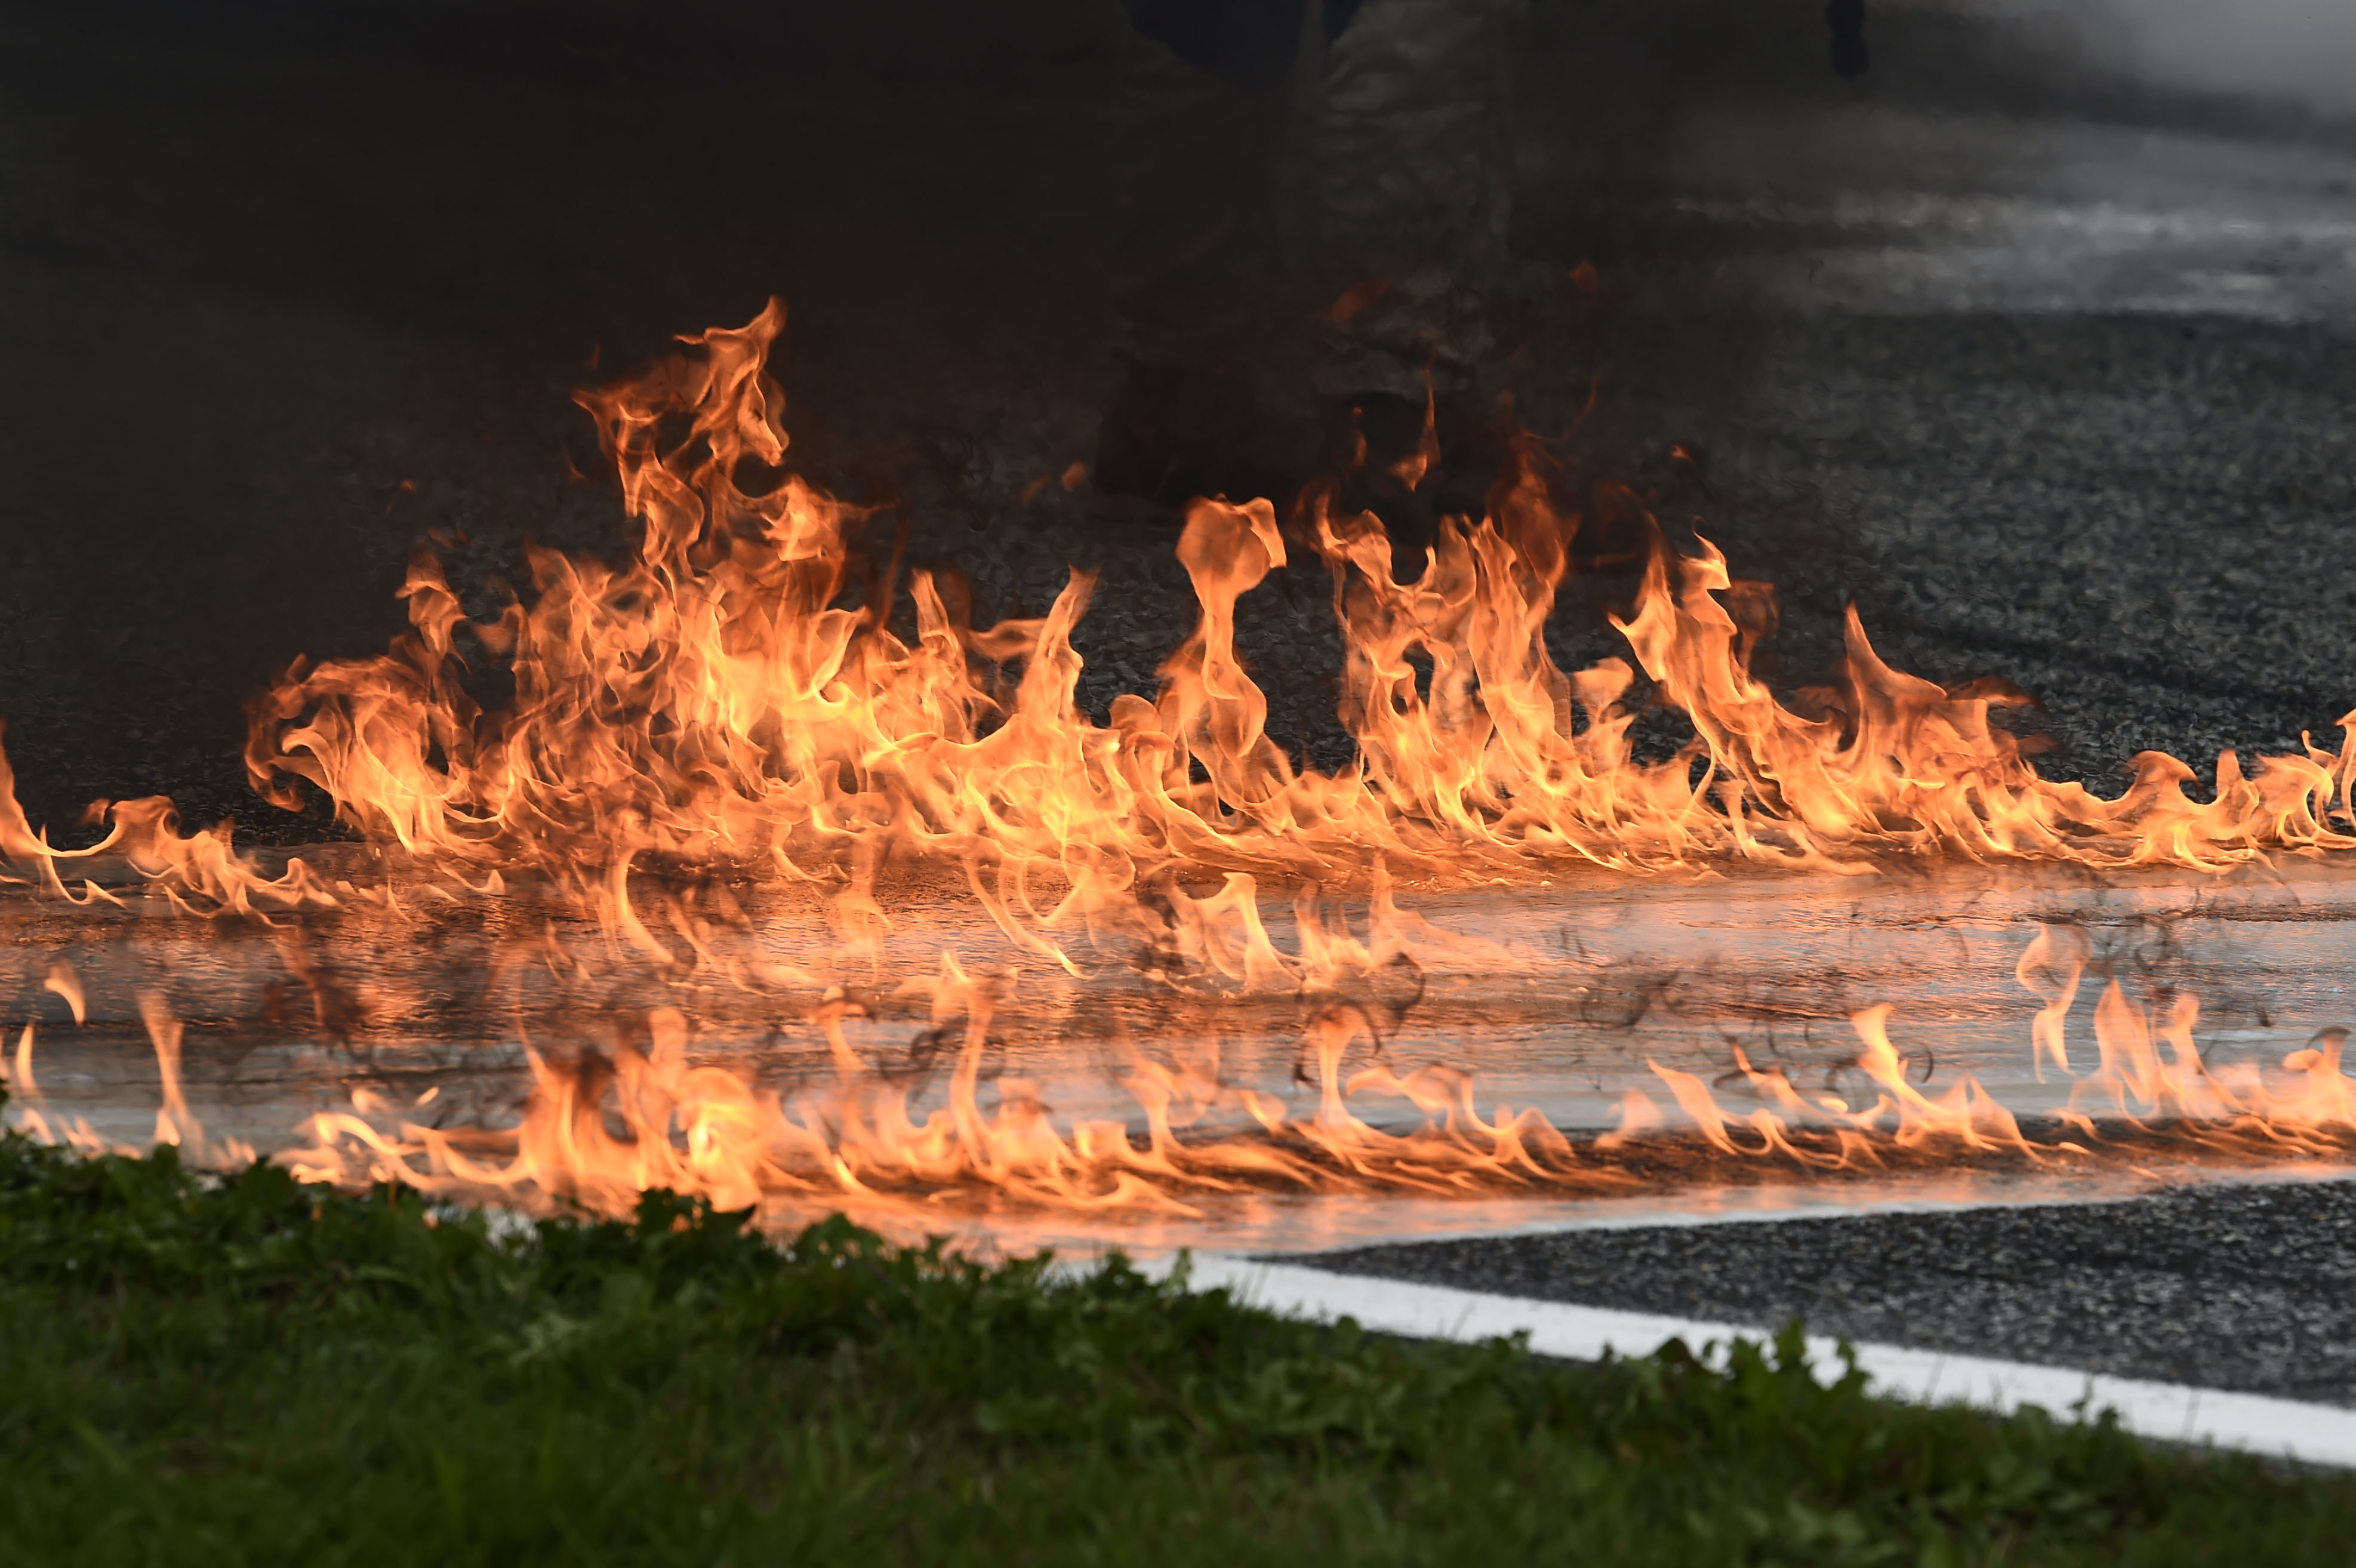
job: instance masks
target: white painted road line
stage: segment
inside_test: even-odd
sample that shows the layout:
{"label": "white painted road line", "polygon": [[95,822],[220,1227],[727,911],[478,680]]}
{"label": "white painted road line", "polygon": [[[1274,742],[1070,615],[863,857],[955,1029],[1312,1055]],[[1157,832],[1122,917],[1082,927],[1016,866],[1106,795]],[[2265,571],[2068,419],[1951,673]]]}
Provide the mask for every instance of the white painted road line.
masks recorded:
{"label": "white painted road line", "polygon": [[[2065,1418],[2083,1400],[2090,1410],[2115,1409],[2124,1428],[2149,1438],[2218,1446],[2314,1464],[2356,1467],[2356,1411],[2263,1396],[1871,1343],[1852,1346],[1875,1393],[1913,1403],[1961,1403],[2002,1413],[2033,1403]],[[1268,1309],[1325,1320],[1349,1316],[1368,1328],[1409,1337],[1466,1342],[1526,1332],[1531,1351],[1569,1360],[1597,1360],[1608,1350],[1626,1358],[1648,1354],[1674,1337],[1698,1352],[1707,1341],[1765,1338],[1761,1329],[1454,1289],[1215,1254],[1195,1254],[1190,1282],[1198,1291],[1226,1286],[1240,1298]],[[1837,1367],[1837,1340],[1812,1335],[1806,1342],[1813,1365]]]}

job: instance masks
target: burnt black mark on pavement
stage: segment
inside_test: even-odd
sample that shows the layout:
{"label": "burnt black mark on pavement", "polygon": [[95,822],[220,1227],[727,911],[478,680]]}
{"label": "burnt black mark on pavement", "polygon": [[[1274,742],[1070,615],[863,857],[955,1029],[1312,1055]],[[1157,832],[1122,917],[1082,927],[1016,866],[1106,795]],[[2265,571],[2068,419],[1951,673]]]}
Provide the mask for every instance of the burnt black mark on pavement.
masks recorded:
{"label": "burnt black mark on pavement", "polygon": [[1376,1246],[1284,1261],[1349,1274],[1771,1328],[1800,1317],[1812,1332],[2343,1405],[2356,1405],[2356,1180],[2311,1183],[2186,1187],[2126,1201],[1569,1232]]}

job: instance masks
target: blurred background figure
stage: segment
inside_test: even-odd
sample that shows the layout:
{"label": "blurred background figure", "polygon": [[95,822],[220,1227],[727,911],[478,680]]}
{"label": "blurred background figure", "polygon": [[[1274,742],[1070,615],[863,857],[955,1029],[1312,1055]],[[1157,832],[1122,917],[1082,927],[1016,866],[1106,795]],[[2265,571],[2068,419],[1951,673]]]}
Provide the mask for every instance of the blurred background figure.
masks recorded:
{"label": "blurred background figure", "polygon": [[1826,9],[1826,23],[1831,34],[1831,62],[1834,72],[1852,80],[1866,72],[1870,57],[1863,36],[1865,0],[1829,0]]}
{"label": "blurred background figure", "polygon": [[1511,34],[1526,0],[1125,0],[1114,299],[1122,322],[1123,379],[1104,418],[1096,466],[1099,488],[1173,502],[1195,494],[1279,494],[1321,466],[1358,466],[1381,499],[1413,485],[1386,480],[1419,449],[1428,407],[1440,410],[1443,444],[1470,457],[1479,443],[1447,439],[1477,424],[1494,339],[1489,315],[1508,276]]}
{"label": "blurred background figure", "polygon": [[1301,45],[1301,0],[1121,0],[1114,193],[1117,214],[1109,291],[1119,319],[1121,379],[1104,416],[1094,471],[1099,489],[1176,502],[1194,494],[1243,494],[1274,487],[1297,457],[1298,434],[1275,420],[1286,377],[1269,346],[1283,336],[1297,303],[1280,232],[1278,170],[1292,117],[1293,68]]}

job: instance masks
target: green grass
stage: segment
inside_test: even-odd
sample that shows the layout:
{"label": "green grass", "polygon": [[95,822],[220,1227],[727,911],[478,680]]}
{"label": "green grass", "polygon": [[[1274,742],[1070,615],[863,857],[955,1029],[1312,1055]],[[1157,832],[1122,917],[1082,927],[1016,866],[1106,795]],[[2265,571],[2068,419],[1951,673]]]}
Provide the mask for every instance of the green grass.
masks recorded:
{"label": "green grass", "polygon": [[1148,1279],[1116,1262],[1081,1278],[894,1247],[836,1220],[774,1247],[728,1216],[652,1194],[633,1223],[550,1221],[502,1242],[477,1217],[434,1220],[412,1195],[332,1196],[262,1166],[226,1179],[194,1176],[172,1157],[86,1159],[0,1138],[0,1563],[2346,1563],[2356,1536],[2356,1483],[2143,1446],[2107,1424],[1907,1408],[1871,1400],[1853,1375],[1821,1386],[1783,1347],[1741,1347],[1716,1371],[1677,1349],[1597,1369],[1546,1365],[1505,1345],[1413,1344],[1298,1323]]}

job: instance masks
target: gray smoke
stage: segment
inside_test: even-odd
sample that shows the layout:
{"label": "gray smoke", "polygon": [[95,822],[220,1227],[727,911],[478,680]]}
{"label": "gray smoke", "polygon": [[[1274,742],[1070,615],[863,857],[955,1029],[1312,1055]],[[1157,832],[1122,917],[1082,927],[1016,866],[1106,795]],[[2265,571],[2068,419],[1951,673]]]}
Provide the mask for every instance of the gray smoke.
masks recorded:
{"label": "gray smoke", "polygon": [[2132,30],[2137,65],[2157,77],[2190,86],[2295,99],[2328,114],[2356,112],[2356,0],[2118,0]]}
{"label": "gray smoke", "polygon": [[1966,12],[2022,21],[2050,37],[2066,34],[2094,64],[2157,87],[2271,100],[2329,115],[2356,115],[2356,0],[1964,0]]}

